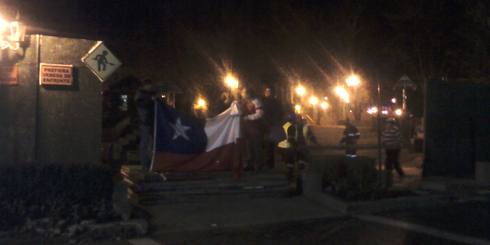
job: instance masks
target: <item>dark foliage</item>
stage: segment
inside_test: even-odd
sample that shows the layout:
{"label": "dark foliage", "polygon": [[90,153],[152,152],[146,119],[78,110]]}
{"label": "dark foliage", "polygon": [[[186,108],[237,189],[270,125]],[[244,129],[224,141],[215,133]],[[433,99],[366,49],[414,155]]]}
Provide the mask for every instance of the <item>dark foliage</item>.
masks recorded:
{"label": "dark foliage", "polygon": [[348,199],[373,199],[377,192],[379,192],[381,188],[379,184],[377,171],[375,168],[373,159],[363,158],[358,159],[336,159],[337,161],[327,165],[324,171],[323,180],[325,189],[334,194],[340,197]]}
{"label": "dark foliage", "polygon": [[62,220],[68,223],[76,223],[86,219],[99,220],[108,218],[112,212],[111,198],[113,185],[112,180],[112,171],[108,168],[96,165],[73,165],[69,166],[55,165],[30,165],[28,166],[8,166],[0,169],[0,205],[1,209],[0,216],[0,230],[5,230],[20,226],[28,220],[33,220],[48,217],[54,222]]}

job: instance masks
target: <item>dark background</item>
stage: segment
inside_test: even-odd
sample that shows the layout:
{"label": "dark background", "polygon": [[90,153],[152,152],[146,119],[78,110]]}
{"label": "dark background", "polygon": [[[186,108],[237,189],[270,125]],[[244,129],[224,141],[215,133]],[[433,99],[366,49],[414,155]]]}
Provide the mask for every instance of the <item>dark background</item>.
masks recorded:
{"label": "dark background", "polygon": [[[181,0],[148,1],[52,0],[5,1],[20,10],[21,17],[26,23],[43,31],[104,40],[125,65],[111,80],[119,80],[130,75],[140,79],[147,78],[158,81],[173,81],[189,93],[215,86],[226,68],[235,70],[246,83],[289,81],[300,79],[308,82],[319,88],[330,86],[343,76],[353,71],[363,76],[367,88],[374,92],[376,82],[380,82],[387,98],[392,96],[394,83],[405,73],[420,86],[431,79],[488,81],[489,73],[490,2],[482,0],[412,0],[390,1],[345,0],[317,1],[274,0],[266,1],[253,0],[243,1],[217,0],[201,1]],[[422,92],[420,88],[414,95],[410,95],[420,114]]]}

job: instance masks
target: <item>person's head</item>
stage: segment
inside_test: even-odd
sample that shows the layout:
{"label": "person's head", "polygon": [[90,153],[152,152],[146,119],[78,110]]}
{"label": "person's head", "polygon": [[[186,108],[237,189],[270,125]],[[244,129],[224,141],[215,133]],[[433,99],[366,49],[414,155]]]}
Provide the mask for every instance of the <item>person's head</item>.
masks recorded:
{"label": "person's head", "polygon": [[221,95],[221,100],[226,101],[230,99],[230,92],[228,91],[224,91]]}
{"label": "person's head", "polygon": [[243,87],[240,91],[240,94],[241,98],[245,99],[249,97],[249,93],[247,88]]}
{"label": "person's head", "polygon": [[268,98],[271,97],[272,97],[272,91],[270,87],[266,87],[264,91],[264,97]]}
{"label": "person's head", "polygon": [[241,91],[241,94],[242,98],[246,99],[255,98],[256,98],[256,94],[254,90],[252,89],[247,88],[243,88]]}

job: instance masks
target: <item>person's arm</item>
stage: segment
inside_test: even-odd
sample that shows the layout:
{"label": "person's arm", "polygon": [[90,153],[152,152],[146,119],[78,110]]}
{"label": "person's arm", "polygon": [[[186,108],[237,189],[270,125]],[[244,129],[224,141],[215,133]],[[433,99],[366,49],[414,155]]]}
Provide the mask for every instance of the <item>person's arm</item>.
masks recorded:
{"label": "person's arm", "polygon": [[251,102],[254,103],[255,108],[255,112],[244,117],[245,120],[257,120],[261,118],[262,118],[263,114],[264,114],[261,103],[257,100],[259,99],[255,99]]}

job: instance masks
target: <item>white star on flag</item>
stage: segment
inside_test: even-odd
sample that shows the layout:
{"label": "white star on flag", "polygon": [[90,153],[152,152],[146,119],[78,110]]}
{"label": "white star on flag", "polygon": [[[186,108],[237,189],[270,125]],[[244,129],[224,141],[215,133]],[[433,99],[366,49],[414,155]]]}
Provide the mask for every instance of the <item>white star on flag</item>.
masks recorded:
{"label": "white star on flag", "polygon": [[186,135],[186,131],[191,129],[191,127],[183,125],[180,118],[177,118],[175,125],[170,123],[170,125],[174,130],[174,134],[172,139],[174,140],[181,136],[186,140],[188,141],[190,140],[188,136]]}

